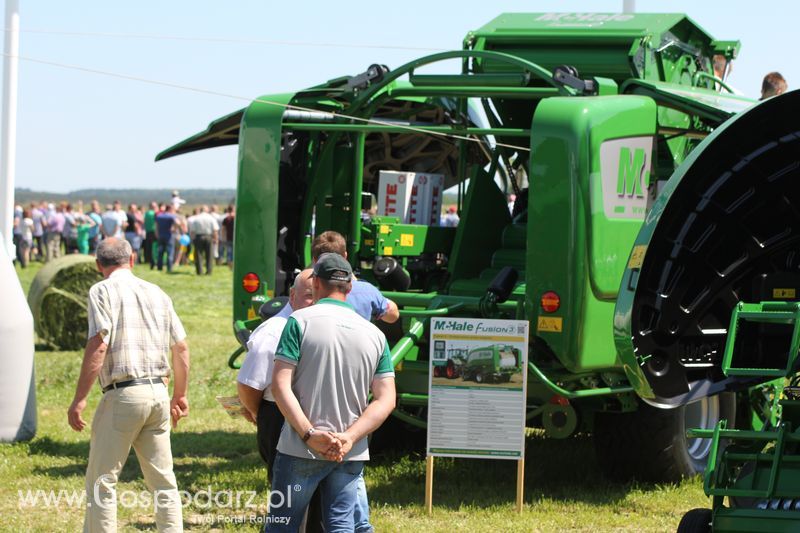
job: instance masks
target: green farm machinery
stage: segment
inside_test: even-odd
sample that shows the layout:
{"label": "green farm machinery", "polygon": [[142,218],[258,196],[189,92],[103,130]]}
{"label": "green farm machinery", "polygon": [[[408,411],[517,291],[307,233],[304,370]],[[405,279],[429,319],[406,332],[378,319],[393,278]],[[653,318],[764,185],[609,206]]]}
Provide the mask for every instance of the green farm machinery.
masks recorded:
{"label": "green farm machinery", "polygon": [[[731,429],[776,431],[776,378],[724,372],[723,353],[730,315],[740,302],[795,301],[800,278],[800,192],[795,119],[799,99],[793,92],[758,104],[734,93],[714,72],[714,60],[733,61],[740,43],[715,40],[691,19],[681,14],[539,14],[503,14],[465,37],[462,49],[421,57],[393,70],[376,63],[360,74],[339,77],[295,93],[262,96],[243,109],[212,122],[206,130],[160,153],[157,159],[229,144],[239,145],[233,303],[234,331],[241,340],[264,318],[258,313],[266,301],[286,295],[294,274],[309,263],[312,235],[330,229],[346,235],[349,258],[359,276],[378,285],[400,307],[402,321],[382,326],[391,344],[398,389],[397,421],[419,429],[427,423],[430,317],[520,318],[530,322],[527,423],[558,439],[580,432],[593,433],[599,465],[611,476],[670,482],[705,470],[709,456],[718,458]],[[388,194],[420,178],[440,180],[460,216],[456,227],[438,223],[442,203],[433,202],[422,220],[393,212]],[[772,328],[765,328],[763,341],[754,340],[759,355],[772,345]],[[400,180],[384,188],[385,174]],[[228,361],[235,368],[241,348]]]}
{"label": "green farm machinery", "polygon": [[800,526],[800,382],[797,376],[800,345],[800,303],[768,301],[755,304],[740,303],[734,310],[729,327],[722,364],[723,374],[729,377],[775,379],[775,388],[769,417],[760,431],[729,429],[726,420],[721,420],[713,430],[689,430],[692,437],[713,439],[704,482],[705,493],[713,498],[712,509],[694,509],[685,514],[678,528],[679,533],[709,531],[740,532],[796,532]]}
{"label": "green farm machinery", "polygon": [[489,346],[469,350],[465,356],[457,355],[448,360],[444,366],[442,374],[446,377],[452,379],[460,376],[465,380],[472,380],[478,383],[489,382],[509,382],[512,375],[520,371],[519,363],[521,359],[518,353],[511,346],[500,344],[494,344]]}

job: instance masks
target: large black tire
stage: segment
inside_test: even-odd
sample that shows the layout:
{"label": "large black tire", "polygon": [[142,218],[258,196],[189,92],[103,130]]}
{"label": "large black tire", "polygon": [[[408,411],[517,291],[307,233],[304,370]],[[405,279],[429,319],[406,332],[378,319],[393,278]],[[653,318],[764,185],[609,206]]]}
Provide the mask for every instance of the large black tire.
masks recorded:
{"label": "large black tire", "polygon": [[639,409],[634,412],[621,414],[611,413],[600,413],[595,417],[594,432],[595,451],[601,469],[608,478],[619,481],[634,479],[656,483],[675,482],[705,471],[710,445],[710,439],[687,439],[685,435],[687,429],[694,427],[712,429],[721,418],[727,418],[731,427],[736,415],[735,397],[734,393],[724,393],[692,404],[671,409],[659,409],[640,402]]}
{"label": "large black tire", "polygon": [[712,530],[711,524],[712,520],[712,513],[711,509],[703,508],[696,508],[687,512],[682,518],[677,529],[677,533],[710,533]]}

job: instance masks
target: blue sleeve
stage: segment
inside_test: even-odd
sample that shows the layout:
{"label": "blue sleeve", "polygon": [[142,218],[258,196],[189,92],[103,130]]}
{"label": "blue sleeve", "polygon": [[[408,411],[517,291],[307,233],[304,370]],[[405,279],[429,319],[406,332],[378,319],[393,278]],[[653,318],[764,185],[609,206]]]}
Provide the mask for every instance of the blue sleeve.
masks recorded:
{"label": "blue sleeve", "polygon": [[375,319],[380,319],[386,312],[388,303],[386,298],[382,294],[379,290],[370,284],[373,289],[374,294],[370,301],[372,309],[372,317]]}

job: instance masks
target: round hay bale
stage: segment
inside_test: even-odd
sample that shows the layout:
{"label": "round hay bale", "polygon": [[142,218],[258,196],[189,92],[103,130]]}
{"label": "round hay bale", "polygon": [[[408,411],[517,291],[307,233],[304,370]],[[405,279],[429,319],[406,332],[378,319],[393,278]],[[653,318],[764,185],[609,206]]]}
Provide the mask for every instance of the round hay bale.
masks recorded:
{"label": "round hay bale", "polygon": [[28,295],[28,302],[34,318],[35,330],[40,340],[57,349],[66,350],[77,350],[85,346],[88,331],[87,316],[87,300],[89,288],[103,277],[96,269],[94,256],[71,254],[49,262],[37,273],[31,285]]}

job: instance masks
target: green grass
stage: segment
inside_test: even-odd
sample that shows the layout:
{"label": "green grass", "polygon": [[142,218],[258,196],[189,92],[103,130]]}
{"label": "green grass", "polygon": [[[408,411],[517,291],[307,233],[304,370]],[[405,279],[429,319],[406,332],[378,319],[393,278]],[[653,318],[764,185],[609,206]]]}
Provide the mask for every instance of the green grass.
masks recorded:
{"label": "green grass", "polygon": [[[709,505],[698,478],[664,486],[611,483],[601,477],[588,436],[559,441],[545,439],[536,431],[527,440],[525,479],[525,509],[521,515],[514,512],[516,462],[440,458],[436,460],[433,516],[426,515],[424,504],[425,455],[410,452],[376,459],[367,466],[366,479],[371,502],[372,520],[378,531],[558,531],[674,531],[684,511]],[[136,274],[161,286],[172,298],[188,333],[192,362],[190,389],[191,414],[171,436],[179,489],[194,493],[205,490],[257,491],[256,509],[191,506],[183,508],[186,530],[258,530],[258,525],[226,523],[216,517],[246,517],[265,512],[267,486],[265,469],[256,451],[254,427],[241,420],[232,420],[216,405],[215,396],[235,394],[235,372],[227,368],[226,361],[235,344],[231,332],[230,292],[231,274],[225,267],[216,269],[211,277],[196,277],[191,269],[183,266],[172,276],[137,266]],[[3,517],[0,531],[78,531],[82,526],[83,508],[75,505],[19,507],[19,490],[82,490],[88,451],[89,432],[76,433],[67,426],[66,414],[79,371],[82,353],[36,350],[38,421],[38,434],[31,442],[0,445],[0,511]],[[155,530],[152,514],[148,508],[119,508],[120,530]],[[135,456],[131,455],[121,476],[120,491],[145,491]],[[36,271],[35,267],[17,271],[26,291]],[[95,388],[85,415],[91,417],[101,392]],[[215,520],[213,525],[199,523],[208,518]]]}

